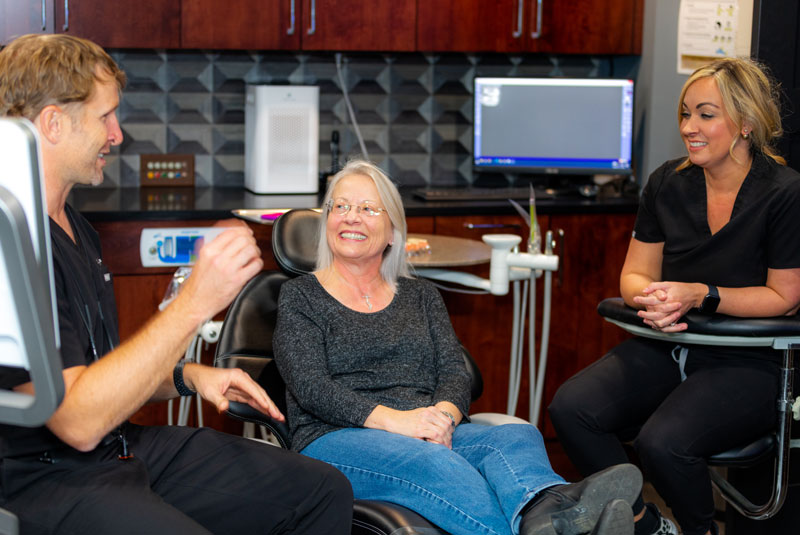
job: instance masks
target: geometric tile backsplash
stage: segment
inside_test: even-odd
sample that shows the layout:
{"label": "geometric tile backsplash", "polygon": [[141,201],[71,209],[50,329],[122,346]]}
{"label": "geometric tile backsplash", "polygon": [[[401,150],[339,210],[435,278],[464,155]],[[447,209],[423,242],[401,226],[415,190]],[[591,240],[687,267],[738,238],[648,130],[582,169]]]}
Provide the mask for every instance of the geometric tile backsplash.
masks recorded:
{"label": "geometric tile backsplash", "polygon": [[[105,187],[136,187],[139,183],[139,154],[194,153],[196,186],[241,187],[244,182],[244,96],[246,83],[316,85],[320,87],[320,133],[319,166],[321,172],[331,167],[330,140],[332,131],[339,131],[341,160],[360,152],[337,75],[334,53],[165,51],[161,50],[110,50],[112,56],[129,77],[118,112],[125,140],[113,150],[106,167]],[[342,73],[370,159],[387,171],[396,183],[404,185],[464,185],[471,184],[472,82],[475,75],[513,75],[636,78],[639,56],[560,56],[495,54],[345,53],[342,57]]]}

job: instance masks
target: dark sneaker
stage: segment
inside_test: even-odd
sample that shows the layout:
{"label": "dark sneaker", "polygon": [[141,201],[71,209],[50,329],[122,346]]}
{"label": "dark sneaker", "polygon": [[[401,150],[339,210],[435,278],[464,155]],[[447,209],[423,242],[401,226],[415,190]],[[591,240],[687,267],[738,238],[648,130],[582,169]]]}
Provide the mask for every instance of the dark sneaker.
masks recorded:
{"label": "dark sneaker", "polygon": [[678,529],[672,521],[662,516],[657,506],[651,502],[644,505],[654,515],[658,518],[657,529],[650,534],[652,535],[679,535]]}
{"label": "dark sneaker", "polygon": [[607,504],[613,500],[620,499],[630,506],[640,494],[642,483],[642,476],[638,469],[630,464],[620,464],[596,473],[577,483],[560,485],[548,488],[539,493],[523,516],[520,527],[520,535],[580,535],[589,534],[593,529]]}
{"label": "dark sneaker", "polygon": [[594,528],[591,532],[591,535],[634,535],[634,528],[633,513],[630,505],[622,499],[617,499],[610,501],[603,510]]}

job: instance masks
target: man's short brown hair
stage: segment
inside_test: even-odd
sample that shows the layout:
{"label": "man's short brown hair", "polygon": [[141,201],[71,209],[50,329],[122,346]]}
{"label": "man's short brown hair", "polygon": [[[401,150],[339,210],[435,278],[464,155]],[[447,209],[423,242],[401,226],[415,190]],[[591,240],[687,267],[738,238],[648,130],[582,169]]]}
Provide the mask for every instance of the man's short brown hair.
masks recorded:
{"label": "man's short brown hair", "polygon": [[21,117],[34,120],[44,107],[53,104],[63,105],[84,102],[92,96],[95,81],[106,76],[115,82],[120,90],[126,85],[126,75],[99,45],[84,39],[67,35],[38,35],[30,34],[16,39],[0,51],[0,116]]}

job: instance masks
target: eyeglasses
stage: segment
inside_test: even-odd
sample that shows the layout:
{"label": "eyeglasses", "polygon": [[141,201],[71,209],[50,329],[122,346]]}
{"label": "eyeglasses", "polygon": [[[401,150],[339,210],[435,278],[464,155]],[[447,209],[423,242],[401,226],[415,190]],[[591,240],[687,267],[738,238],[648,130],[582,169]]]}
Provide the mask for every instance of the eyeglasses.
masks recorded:
{"label": "eyeglasses", "polygon": [[335,200],[329,200],[326,206],[329,212],[331,212],[341,216],[348,214],[351,208],[355,208],[357,213],[362,213],[367,216],[374,217],[379,216],[387,209],[378,207],[371,201],[365,201],[357,205],[350,204],[344,199],[337,199]]}

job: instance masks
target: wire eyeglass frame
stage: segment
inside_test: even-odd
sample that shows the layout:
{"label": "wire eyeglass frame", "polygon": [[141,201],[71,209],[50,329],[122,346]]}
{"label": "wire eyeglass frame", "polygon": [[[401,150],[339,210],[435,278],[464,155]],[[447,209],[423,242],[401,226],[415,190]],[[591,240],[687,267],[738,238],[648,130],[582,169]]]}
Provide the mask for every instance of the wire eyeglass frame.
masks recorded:
{"label": "wire eyeglass frame", "polygon": [[350,212],[351,208],[355,208],[357,213],[362,213],[373,218],[379,216],[387,210],[376,206],[373,201],[364,201],[359,204],[352,204],[343,199],[330,199],[326,204],[327,213],[333,213],[340,216],[346,215]]}

